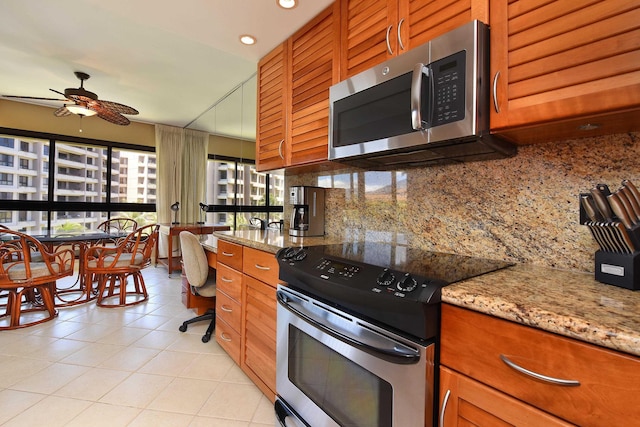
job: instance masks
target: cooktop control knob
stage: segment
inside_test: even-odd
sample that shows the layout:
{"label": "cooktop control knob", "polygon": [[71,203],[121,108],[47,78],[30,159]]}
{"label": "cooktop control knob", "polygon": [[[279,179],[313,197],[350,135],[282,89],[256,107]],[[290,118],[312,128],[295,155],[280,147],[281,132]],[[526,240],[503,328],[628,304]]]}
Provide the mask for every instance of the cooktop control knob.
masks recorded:
{"label": "cooktop control knob", "polygon": [[290,247],[284,253],[282,258],[294,261],[300,261],[304,259],[307,255],[306,251],[302,248],[298,248]]}
{"label": "cooktop control knob", "polygon": [[414,290],[417,286],[417,281],[408,273],[406,273],[402,279],[397,283],[397,286],[398,290],[405,292],[410,292]]}
{"label": "cooktop control knob", "polygon": [[381,274],[377,277],[377,284],[383,286],[388,286],[392,284],[395,279],[395,277],[393,273],[387,268],[385,268]]}

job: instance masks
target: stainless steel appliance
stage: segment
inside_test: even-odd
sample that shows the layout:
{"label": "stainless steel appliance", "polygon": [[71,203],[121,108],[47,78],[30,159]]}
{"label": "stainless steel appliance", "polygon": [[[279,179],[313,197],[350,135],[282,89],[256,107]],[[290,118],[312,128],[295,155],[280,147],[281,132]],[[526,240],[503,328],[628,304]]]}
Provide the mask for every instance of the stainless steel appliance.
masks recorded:
{"label": "stainless steel appliance", "polygon": [[287,284],[278,286],[277,330],[276,413],[282,426],[337,426],[408,427],[435,424],[439,325],[441,288],[449,283],[508,266],[505,262],[416,250],[408,247],[383,244],[348,243],[311,247],[285,248],[277,253],[281,280]]}
{"label": "stainless steel appliance", "polygon": [[306,186],[292,186],[290,189],[290,202],[292,206],[292,214],[290,224],[289,235],[294,236],[304,237],[307,236],[323,236],[325,233],[324,223],[325,201],[325,189],[320,187]]}
{"label": "stainless steel appliance", "polygon": [[489,159],[511,156],[516,153],[516,147],[489,134],[489,58],[488,27],[478,20],[467,24],[335,85],[330,88],[329,159],[372,169]]}

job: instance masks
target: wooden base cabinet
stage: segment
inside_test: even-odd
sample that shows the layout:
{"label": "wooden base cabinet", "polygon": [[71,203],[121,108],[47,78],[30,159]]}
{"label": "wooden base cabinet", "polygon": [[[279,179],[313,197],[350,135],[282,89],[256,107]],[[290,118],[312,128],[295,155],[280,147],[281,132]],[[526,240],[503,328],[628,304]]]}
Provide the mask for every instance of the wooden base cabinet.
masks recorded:
{"label": "wooden base cabinet", "polygon": [[[512,411],[523,412],[535,409],[543,411],[567,422],[582,426],[623,426],[632,425],[640,420],[640,407],[637,403],[637,396],[640,389],[640,362],[639,358],[480,313],[443,303],[440,360],[444,374],[441,379],[440,398],[442,402],[448,389],[461,396],[455,399],[453,406],[458,408],[475,406],[504,419],[507,415],[481,395],[494,394],[496,398],[509,397],[520,401],[523,406],[510,405]],[[512,425],[528,425],[518,422]],[[504,396],[495,395],[496,390]],[[462,409],[454,409],[458,414]]]}
{"label": "wooden base cabinet", "polygon": [[216,325],[215,330],[216,342],[229,354],[236,364],[240,365],[241,359],[241,325],[242,301],[242,264],[243,246],[220,240],[218,244],[216,284]]}
{"label": "wooden base cabinet", "polygon": [[244,311],[242,357],[241,366],[243,370],[258,386],[266,396],[270,397],[273,402],[275,398],[276,363],[276,289],[271,286],[252,277],[244,275],[244,300],[245,298]]}
{"label": "wooden base cabinet", "polygon": [[440,427],[484,426],[489,427],[511,426],[532,427],[556,427],[572,425],[483,384],[449,369],[445,367],[440,367],[440,404],[439,423]]}

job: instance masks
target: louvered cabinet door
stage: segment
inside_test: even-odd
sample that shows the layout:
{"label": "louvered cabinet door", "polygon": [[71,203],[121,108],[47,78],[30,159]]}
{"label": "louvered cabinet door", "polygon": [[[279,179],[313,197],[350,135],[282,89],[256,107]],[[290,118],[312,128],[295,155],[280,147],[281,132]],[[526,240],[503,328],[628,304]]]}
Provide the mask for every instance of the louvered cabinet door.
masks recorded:
{"label": "louvered cabinet door", "polygon": [[[397,54],[397,21],[398,13],[397,0],[340,0],[341,6],[341,29],[340,33],[341,41],[341,69],[340,78],[343,80],[358,73],[374,66]],[[391,55],[388,51],[387,39],[387,33],[389,37]]]}
{"label": "louvered cabinet door", "polygon": [[286,153],[285,148],[287,136],[287,97],[288,82],[286,78],[287,74],[287,45],[285,41],[259,61],[258,68],[258,96],[256,156],[256,169],[262,171],[276,169],[284,167],[286,163]]}
{"label": "louvered cabinet door", "polygon": [[337,58],[338,54],[337,39],[339,28],[338,4],[336,3],[317,16],[289,39],[289,44],[291,55],[291,89],[290,139],[289,144],[290,160],[289,165],[293,166],[328,160],[329,94],[329,87],[338,80]]}
{"label": "louvered cabinet door", "polygon": [[425,43],[456,28],[476,19],[488,24],[489,18],[489,0],[453,0],[439,1],[409,0],[399,0],[399,24],[401,33],[399,51],[403,52]]}
{"label": "louvered cabinet door", "polygon": [[636,0],[596,1],[562,1],[532,0],[526,1],[492,0],[490,8],[491,36],[491,70],[497,96],[491,118],[492,131],[537,123],[564,120],[584,116],[594,116],[640,106],[640,3]]}

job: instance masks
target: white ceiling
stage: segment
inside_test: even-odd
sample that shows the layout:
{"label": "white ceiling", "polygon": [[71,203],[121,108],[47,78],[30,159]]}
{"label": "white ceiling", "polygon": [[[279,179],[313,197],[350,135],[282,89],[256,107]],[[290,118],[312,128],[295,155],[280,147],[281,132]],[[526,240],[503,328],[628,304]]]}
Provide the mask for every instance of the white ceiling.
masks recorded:
{"label": "white ceiling", "polygon": [[[58,97],[49,88],[61,91],[67,88],[80,86],[73,71],[82,71],[91,75],[84,88],[98,94],[100,99],[122,103],[136,108],[141,114],[128,117],[134,121],[185,127],[249,139],[255,138],[255,76],[258,60],[330,4],[334,0],[301,0],[296,8],[287,11],[277,7],[275,0],[0,0],[0,94],[42,97]],[[245,46],[239,43],[239,34],[253,34],[259,42],[253,46]],[[229,93],[244,82],[248,82],[234,93]],[[59,107],[61,103],[40,104]],[[69,116],[58,120],[73,120]]]}

